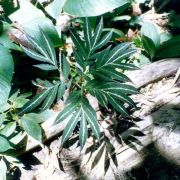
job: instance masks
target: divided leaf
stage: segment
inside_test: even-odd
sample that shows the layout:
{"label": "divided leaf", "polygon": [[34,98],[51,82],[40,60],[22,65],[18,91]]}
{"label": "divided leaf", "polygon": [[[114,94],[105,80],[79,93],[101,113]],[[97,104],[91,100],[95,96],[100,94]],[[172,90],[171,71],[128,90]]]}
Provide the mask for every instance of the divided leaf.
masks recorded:
{"label": "divided leaf", "polygon": [[80,131],[79,136],[81,147],[83,147],[86,141],[88,135],[88,131],[87,124],[89,124],[95,136],[99,139],[100,137],[100,132],[95,110],[93,109],[86,98],[81,96],[78,91],[73,93],[72,94],[67,100],[66,105],[62,111],[60,113],[56,119],[55,124],[59,123],[65,120],[68,120],[68,122],[63,133],[62,138],[62,144],[69,139],[73,132],[78,122],[80,121]]}
{"label": "divided leaf", "polygon": [[124,103],[126,103],[132,107],[136,107],[133,101],[130,97],[127,96],[130,94],[137,94],[138,92],[138,90],[132,86],[130,85],[123,84],[118,82],[103,82],[98,80],[94,80],[87,83],[87,88],[91,94],[97,98],[102,106],[106,107],[108,102],[118,111],[123,115],[128,117],[128,113],[124,106]]}
{"label": "divided leaf", "polygon": [[0,135],[0,153],[1,153],[8,151],[6,150],[13,149],[12,146],[11,146],[9,141],[4,137]]}
{"label": "divided leaf", "polygon": [[25,47],[21,45],[21,46],[26,54],[32,58],[38,61],[40,61],[44,63],[45,64],[36,65],[34,66],[43,70],[56,70],[58,69],[56,55],[53,43],[52,42],[50,39],[42,29],[40,29],[40,38],[41,36],[40,40],[35,39],[30,36],[28,36],[28,39],[32,46],[32,48],[30,49]]}
{"label": "divided leaf", "polygon": [[51,83],[51,82],[46,80],[44,81],[37,79],[37,82],[34,82],[35,85],[38,86],[43,89],[41,93],[35,96],[23,106],[19,113],[19,114],[23,114],[29,112],[33,110],[39,106],[41,105],[41,112],[46,110],[50,108],[54,102],[57,96],[58,101],[60,99],[61,99],[65,92],[65,84],[64,84],[59,81],[60,82],[55,82],[55,84]]}

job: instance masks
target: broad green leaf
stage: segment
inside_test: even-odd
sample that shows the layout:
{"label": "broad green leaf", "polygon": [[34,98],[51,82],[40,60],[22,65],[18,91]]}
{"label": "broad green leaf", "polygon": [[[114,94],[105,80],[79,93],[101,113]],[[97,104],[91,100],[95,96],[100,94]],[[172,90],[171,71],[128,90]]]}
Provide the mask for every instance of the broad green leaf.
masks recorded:
{"label": "broad green leaf", "polygon": [[5,136],[8,137],[12,135],[15,131],[16,127],[16,122],[12,122],[8,123],[1,131],[0,129],[0,134]]}
{"label": "broad green leaf", "polygon": [[[26,103],[29,101],[28,97],[30,97],[32,95],[30,91],[30,94],[29,92],[27,93],[21,94],[15,98],[14,96],[13,98],[13,94],[9,99],[9,101],[11,101],[13,108],[18,109],[18,108],[22,108],[25,104]],[[19,91],[16,92],[20,92],[18,94],[21,92]]]}
{"label": "broad green leaf", "polygon": [[142,38],[143,46],[145,50],[147,53],[148,54],[149,54],[151,59],[153,59],[155,55],[156,51],[157,50],[153,41],[149,38],[145,36],[142,36]]}
{"label": "broad green leaf", "polygon": [[2,136],[0,134],[0,153],[3,153],[10,149],[13,149],[8,140]]}
{"label": "broad green leaf", "polygon": [[49,4],[47,4],[49,5],[45,7],[45,9],[49,15],[53,17],[53,18],[57,20],[60,15],[64,4],[66,0],[55,0],[53,1]]}
{"label": "broad green leaf", "polygon": [[112,28],[104,28],[103,31],[102,35],[103,34],[105,34],[107,32],[112,32],[112,39],[111,37],[112,41],[115,41],[120,38],[125,38],[126,37],[124,33],[122,33],[124,32],[118,29]]}
{"label": "broad green leaf", "polygon": [[11,26],[9,23],[5,22],[1,21],[0,23],[0,28],[1,26],[1,22],[2,22],[2,33],[0,33],[0,44],[5,47],[9,49],[20,51],[21,51],[21,48],[17,45],[11,41],[8,35],[8,31],[10,30]]}
{"label": "broad green leaf", "polygon": [[64,7],[64,11],[72,15],[80,17],[97,16],[113,10],[114,9],[121,7],[126,4],[130,3],[130,1],[128,0],[92,0],[66,0]]}
{"label": "broad green leaf", "polygon": [[160,34],[159,34],[157,29],[155,25],[152,23],[146,22],[145,24],[144,22],[141,28],[141,32],[142,36],[148,37],[154,44],[156,48],[158,48],[160,44]]}
{"label": "broad green leaf", "polygon": [[8,49],[0,45],[0,106],[5,106],[5,105],[7,102],[11,88],[11,81],[13,76],[14,66],[13,60],[11,55],[8,50]]}
{"label": "broad green leaf", "polygon": [[8,100],[12,103],[15,101],[16,101],[17,98],[20,92],[19,88],[18,91],[17,89],[14,93],[13,91],[11,95],[10,93],[10,96]]}
{"label": "broad green leaf", "polygon": [[51,116],[52,118],[53,112],[50,110],[45,110],[47,111],[43,111],[42,113],[30,113],[26,114],[26,117],[32,119],[38,123],[40,123],[44,122],[50,118]]}
{"label": "broad green leaf", "polygon": [[42,131],[40,125],[33,119],[31,119],[25,116],[24,115],[21,119],[20,123],[21,127],[25,130],[27,134],[34,138],[36,140],[40,142],[42,141]]}
{"label": "broad green leaf", "polygon": [[162,43],[157,51],[156,56],[155,54],[155,58],[165,58],[180,57],[180,35],[176,36],[175,36],[169,40],[164,42],[165,43]]}
{"label": "broad green leaf", "polygon": [[38,38],[39,41],[42,37],[41,38],[41,33],[39,27],[45,32],[46,32],[52,41],[54,45],[59,47],[61,45],[61,41],[59,37],[59,35],[55,27],[51,21],[47,18],[46,17],[42,11],[29,2],[25,1],[21,1],[20,4],[20,8],[12,14],[9,17],[12,22],[18,22],[29,35],[35,38]]}
{"label": "broad green leaf", "polygon": [[169,40],[173,37],[171,33],[167,32],[162,32],[160,35],[160,40],[161,44]]}
{"label": "broad green leaf", "polygon": [[5,104],[1,104],[0,107],[0,112],[4,112],[8,110],[12,107],[9,103],[3,103]]}
{"label": "broad green leaf", "polygon": [[66,126],[65,130],[63,131],[62,140],[62,144],[64,144],[64,143],[68,138],[69,140],[69,138],[74,130],[79,120],[79,119],[81,112],[81,107],[80,109],[76,111],[74,116],[71,118]]}

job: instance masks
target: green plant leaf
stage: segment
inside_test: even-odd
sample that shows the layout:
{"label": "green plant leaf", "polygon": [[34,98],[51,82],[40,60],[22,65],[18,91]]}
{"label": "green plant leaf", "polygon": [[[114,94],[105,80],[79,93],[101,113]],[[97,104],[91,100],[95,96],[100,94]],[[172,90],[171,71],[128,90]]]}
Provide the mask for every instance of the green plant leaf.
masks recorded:
{"label": "green plant leaf", "polygon": [[156,58],[165,58],[180,57],[180,35],[176,36],[175,36],[167,41],[166,41],[160,45],[159,49],[158,49],[156,54],[155,57]]}
{"label": "green plant leaf", "polygon": [[[55,27],[52,22],[48,19],[42,11],[29,2],[23,1],[21,2],[20,3],[20,8],[12,14],[9,17],[12,22],[17,22],[23,27],[24,31],[28,33],[31,37],[36,38],[39,40],[42,38],[41,33],[41,29],[47,34],[53,43],[54,46],[58,46],[58,47],[62,45],[59,35]],[[37,28],[38,27],[39,27],[41,28]]]}
{"label": "green plant leaf", "polygon": [[1,143],[0,149],[0,153],[3,153],[10,149],[13,149],[8,140],[7,139],[0,135],[0,145]]}
{"label": "green plant leaf", "polygon": [[110,67],[113,67],[118,68],[124,70],[137,70],[141,69],[139,68],[133,64],[127,63],[119,63],[118,62],[110,64]]}
{"label": "green plant leaf", "polygon": [[69,140],[69,138],[74,130],[79,120],[80,115],[81,113],[81,109],[78,109],[73,117],[71,118],[66,126],[67,127],[69,128],[65,128],[64,132],[63,130],[62,140],[62,144],[64,144],[64,143],[68,138]]}
{"label": "green plant leaf", "polygon": [[64,7],[64,11],[72,15],[80,17],[97,16],[113,10],[113,9],[121,7],[126,4],[127,4],[131,2],[128,0],[97,0],[99,1],[93,0],[66,0]]}
{"label": "green plant leaf", "polygon": [[11,81],[13,76],[14,66],[13,60],[11,55],[8,50],[8,49],[0,45],[0,106],[5,106],[5,105],[7,102],[11,88]]}
{"label": "green plant leaf", "polygon": [[33,65],[33,66],[43,70],[48,71],[56,70],[58,69],[54,66],[49,64],[39,64],[37,65]]}
{"label": "green plant leaf", "polygon": [[65,92],[66,88],[66,86],[64,82],[61,82],[61,83],[58,88],[57,97],[57,101],[59,101],[63,96]]}
{"label": "green plant leaf", "polygon": [[51,90],[52,89],[47,89],[42,92],[41,93],[41,94],[36,95],[36,96],[25,104],[20,111],[19,114],[21,114],[29,112],[33,110],[42,103],[42,102],[47,96]]}
{"label": "green plant leaf", "polygon": [[57,0],[53,0],[55,1],[52,1],[49,5],[45,7],[46,12],[50,15],[55,19],[59,19],[58,18],[60,15],[64,4],[66,0],[59,0],[61,1]]}
{"label": "green plant leaf", "polygon": [[126,109],[123,105],[118,99],[113,97],[114,96],[109,95],[107,96],[108,100],[112,106],[124,116],[129,116],[129,114]]}
{"label": "green plant leaf", "polygon": [[87,99],[83,99],[82,104],[82,108],[85,114],[85,116],[87,120],[90,125],[93,132],[97,139],[101,138],[100,137],[100,131],[99,126],[97,120],[96,112],[90,105]]}
{"label": "green plant leaf", "polygon": [[103,29],[103,19],[102,17],[99,23],[94,32],[94,36],[92,38],[92,42],[93,42],[92,46],[92,50],[98,42],[101,36]]}
{"label": "green plant leaf", "polygon": [[11,41],[8,35],[8,31],[10,30],[11,26],[9,23],[1,21],[0,23],[0,27],[1,26],[1,22],[2,22],[2,33],[0,33],[0,44],[5,47],[9,49],[20,51],[21,51],[21,48],[17,45]]}
{"label": "green plant leaf", "polygon": [[146,50],[147,54],[149,54],[151,59],[153,59],[155,55],[156,52],[156,48],[154,42],[149,38],[145,36],[142,36],[142,40],[144,49]]}
{"label": "green plant leaf", "polygon": [[63,66],[62,69],[63,76],[65,80],[67,80],[70,73],[70,66],[65,56],[63,56],[62,61],[63,59],[62,66]]}
{"label": "green plant leaf", "polygon": [[85,61],[80,52],[79,54],[74,48],[73,50],[74,56],[77,64],[76,65],[77,68],[81,69],[82,73],[85,69]]}
{"label": "green plant leaf", "polygon": [[31,111],[38,107],[42,102],[41,111],[41,112],[46,110],[51,107],[51,106],[55,100],[58,93],[58,88],[60,84],[60,81],[55,82],[54,84],[49,81],[45,80],[45,81],[38,79],[36,81],[32,82],[37,86],[43,89],[41,93],[35,96],[23,106],[19,113],[19,114],[23,114]]}
{"label": "green plant leaf", "polygon": [[40,123],[42,123],[46,121],[47,119],[48,121],[48,117],[49,119],[52,115],[53,114],[51,110],[47,110],[45,111],[41,112],[43,113],[30,113],[26,114],[26,117],[32,119],[39,124]]}
{"label": "green plant leaf", "polygon": [[23,49],[26,54],[36,60],[47,63],[48,64],[38,65],[34,65],[37,67],[41,69],[48,70],[53,70],[58,69],[57,61],[56,56],[56,55],[52,41],[49,38],[43,31],[44,30],[40,30],[41,39],[40,40],[32,38],[31,36],[28,36],[28,38],[33,48],[35,48],[35,50],[32,50],[22,46]]}
{"label": "green plant leaf", "polygon": [[87,49],[88,53],[91,51],[92,47],[92,32],[89,20],[88,18],[85,18],[84,23],[84,38],[86,46],[86,51]]}
{"label": "green plant leaf", "polygon": [[112,31],[109,32],[105,35],[103,37],[97,44],[93,49],[94,51],[100,49],[101,48],[109,42],[112,36]]}
{"label": "green plant leaf", "polygon": [[96,61],[95,68],[97,69],[105,64],[107,57],[108,56],[110,52],[111,46],[108,47],[102,51],[98,53],[91,57],[91,58],[96,59],[98,59]]}
{"label": "green plant leaf", "polygon": [[159,34],[157,29],[155,25],[152,23],[146,22],[145,24],[144,22],[141,28],[141,34],[146,37],[150,39],[154,44],[157,49],[160,45],[160,34]]}
{"label": "green plant leaf", "polygon": [[77,90],[77,93],[76,91],[72,93],[66,101],[66,105],[64,109],[60,112],[55,121],[54,124],[57,124],[63,121],[73,115],[73,114],[77,109],[78,104],[79,106],[80,100],[80,94]]}
{"label": "green plant leaf", "polygon": [[58,88],[59,84],[58,84],[53,87],[44,101],[41,107],[41,112],[42,112],[50,108],[54,101],[56,97],[58,90]]}
{"label": "green plant leaf", "polygon": [[124,74],[117,71],[112,68],[108,67],[104,68],[103,68],[97,71],[95,71],[97,75],[98,72],[100,74],[98,75],[103,75],[104,73],[104,77],[106,77],[110,80],[108,81],[115,80],[123,82],[130,81],[130,79],[125,75]]}
{"label": "green plant leaf", "polygon": [[85,116],[85,112],[83,111],[81,111],[81,117],[80,126],[79,139],[81,146],[82,147],[83,147],[86,141],[88,133],[87,124],[86,117]]}
{"label": "green plant leaf", "polygon": [[40,126],[37,122],[32,119],[28,118],[27,116],[23,116],[21,119],[20,123],[21,127],[25,130],[27,134],[34,138],[36,140],[40,142],[42,142],[42,131]]}
{"label": "green plant leaf", "polygon": [[63,110],[61,111],[56,119],[55,124],[59,123],[67,119],[68,119],[68,122],[63,133],[62,140],[62,144],[70,137],[78,122],[79,120],[80,122],[80,132],[79,136],[81,147],[83,147],[86,141],[88,132],[87,126],[87,122],[89,124],[93,132],[98,140],[100,137],[100,132],[95,110],[93,109],[86,98],[81,95],[79,91],[74,91],[69,97],[66,102],[66,104]]}
{"label": "green plant leaf", "polygon": [[[96,58],[96,69],[101,69],[103,67],[113,67],[114,64],[118,64],[121,65],[121,61],[128,58],[136,52],[137,52],[137,50],[132,48],[130,48],[130,43],[121,43],[121,44],[115,47],[111,50],[111,46],[110,46],[104,50],[100,52],[95,56],[92,58]],[[118,67],[119,66],[115,67],[118,68]]]}
{"label": "green plant leaf", "polygon": [[42,44],[43,46],[41,47],[45,47],[45,48],[48,53],[49,57],[51,60],[53,65],[56,66],[57,66],[56,54],[55,51],[54,46],[51,40],[48,35],[44,32],[42,31],[44,30],[40,29],[41,30],[41,34],[42,36],[41,40],[43,44]]}
{"label": "green plant leaf", "polygon": [[16,127],[16,122],[11,122],[7,124],[4,128],[0,130],[0,134],[6,137],[8,137],[12,135],[15,131]]}
{"label": "green plant leaf", "polygon": [[76,48],[78,49],[79,53],[81,53],[83,58],[87,59],[85,58],[87,58],[86,50],[82,40],[80,38],[78,34],[74,31],[70,31],[71,33],[71,38]]}
{"label": "green plant leaf", "polygon": [[137,89],[130,85],[122,84],[115,82],[105,82],[94,80],[87,83],[87,88],[92,95],[96,97],[100,102],[102,106],[107,107],[105,106],[109,103],[108,102],[118,111],[127,117],[128,113],[124,107],[124,103],[126,103],[133,107],[136,107],[132,99],[127,96],[129,94],[136,94],[138,93]]}
{"label": "green plant leaf", "polygon": [[20,94],[20,90],[16,90],[18,91],[13,92],[8,100],[8,101],[12,102],[10,103],[11,105],[14,109],[22,108],[24,104],[28,102],[28,97],[30,97],[32,95],[31,92],[27,92],[27,93]]}

